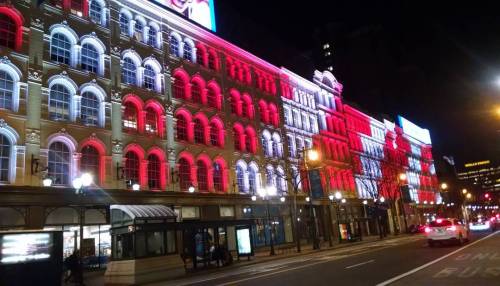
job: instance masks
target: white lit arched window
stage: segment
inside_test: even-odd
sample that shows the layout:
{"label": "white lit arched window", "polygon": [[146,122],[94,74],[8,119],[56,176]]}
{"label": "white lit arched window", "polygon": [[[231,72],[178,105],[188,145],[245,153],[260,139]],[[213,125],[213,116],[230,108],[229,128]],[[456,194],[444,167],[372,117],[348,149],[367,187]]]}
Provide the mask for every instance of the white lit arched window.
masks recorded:
{"label": "white lit arched window", "polygon": [[50,91],[49,110],[49,116],[51,120],[62,121],[70,121],[70,110],[72,95],[69,90],[65,85],[61,84],[56,84],[51,87]]}
{"label": "white lit arched window", "polygon": [[122,82],[126,84],[132,84],[136,85],[137,83],[137,67],[133,60],[129,58],[125,58],[123,62],[122,69]]}
{"label": "white lit arched window", "polygon": [[130,36],[130,23],[132,16],[130,12],[126,10],[122,10],[119,17],[119,21],[120,31],[122,35]]}
{"label": "white lit arched window", "polygon": [[81,47],[80,60],[80,64],[82,69],[86,71],[92,72],[100,75],[104,75],[104,57],[106,49],[105,45],[93,34],[89,34],[81,37],[80,42]]}
{"label": "white lit arched window", "polygon": [[107,25],[107,11],[105,3],[103,0],[91,0],[89,4],[89,16],[92,22],[93,22],[102,26],[106,27]]}
{"label": "white lit arched window", "polygon": [[50,56],[51,60],[60,63],[76,67],[76,46],[78,39],[76,33],[72,29],[67,26],[63,24],[56,24],[50,27]]}
{"label": "white lit arched window", "polygon": [[143,73],[143,85],[144,87],[155,91],[161,94],[163,87],[163,80],[162,69],[160,64],[154,57],[149,57],[144,60],[143,66],[145,67]]}
{"label": "white lit arched window", "polygon": [[135,21],[134,30],[134,36],[138,41],[143,42],[144,42],[145,37],[144,34],[145,30],[146,22],[143,17],[136,17]]}
{"label": "white lit arched window", "polygon": [[181,40],[180,36],[176,33],[172,32],[170,35],[169,48],[170,46],[170,54],[176,57],[180,57],[181,55],[181,49],[180,44]]}
{"label": "white lit arched window", "polygon": [[21,71],[7,59],[0,59],[0,108],[7,109],[17,112],[19,104],[19,95],[20,85]]}
{"label": "white lit arched window", "polygon": [[146,65],[144,71],[144,78],[143,83],[145,88],[149,89],[154,90],[156,89],[156,85],[155,80],[156,82],[156,74],[154,70],[150,65]]}
{"label": "white lit arched window", "polygon": [[152,21],[149,25],[147,39],[147,44],[150,46],[161,49],[161,35],[159,26],[155,23],[152,23]]}
{"label": "white lit arched window", "polygon": [[16,145],[19,140],[19,136],[17,132],[11,127],[6,124],[0,128],[0,183],[14,183],[16,175],[17,153],[19,148],[23,148]]}
{"label": "white lit arched window", "polygon": [[194,42],[190,39],[186,38],[184,41],[183,46],[183,58],[191,62],[196,62],[195,53],[195,46]]}

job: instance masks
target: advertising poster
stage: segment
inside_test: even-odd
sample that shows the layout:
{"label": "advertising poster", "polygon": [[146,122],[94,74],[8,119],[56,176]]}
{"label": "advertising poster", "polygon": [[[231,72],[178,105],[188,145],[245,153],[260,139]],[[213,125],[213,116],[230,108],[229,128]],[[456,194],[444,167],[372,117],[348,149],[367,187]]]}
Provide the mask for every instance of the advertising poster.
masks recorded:
{"label": "advertising poster", "polygon": [[155,2],[156,2],[176,12],[193,21],[214,32],[216,31],[215,17],[214,6],[214,0],[149,0]]}
{"label": "advertising poster", "polygon": [[250,255],[252,254],[252,250],[250,234],[250,229],[248,228],[244,228],[240,229],[236,229],[238,250],[238,255],[242,256],[246,255]]}

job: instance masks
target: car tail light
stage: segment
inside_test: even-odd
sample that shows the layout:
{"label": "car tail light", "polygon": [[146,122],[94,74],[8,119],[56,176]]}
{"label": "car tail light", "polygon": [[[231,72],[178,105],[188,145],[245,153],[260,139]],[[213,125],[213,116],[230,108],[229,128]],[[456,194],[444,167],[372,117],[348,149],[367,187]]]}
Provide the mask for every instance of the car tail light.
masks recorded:
{"label": "car tail light", "polygon": [[438,219],[436,220],[438,224],[441,224],[443,220],[442,219]]}
{"label": "car tail light", "polygon": [[431,232],[431,228],[427,227],[425,227],[425,232],[427,233]]}
{"label": "car tail light", "polygon": [[448,231],[456,231],[456,226],[452,226],[445,229]]}
{"label": "car tail light", "polygon": [[489,219],[491,220],[489,221],[494,222],[495,221],[495,217],[493,217]]}
{"label": "car tail light", "polygon": [[496,218],[500,218],[500,214],[496,214]]}

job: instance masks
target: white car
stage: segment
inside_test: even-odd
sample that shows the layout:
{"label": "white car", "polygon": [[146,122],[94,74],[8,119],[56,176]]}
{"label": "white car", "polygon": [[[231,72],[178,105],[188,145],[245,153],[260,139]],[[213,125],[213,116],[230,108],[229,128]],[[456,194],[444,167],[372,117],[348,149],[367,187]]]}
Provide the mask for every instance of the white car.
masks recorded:
{"label": "white car", "polygon": [[437,242],[456,242],[461,245],[465,242],[469,240],[469,230],[466,225],[462,224],[461,220],[450,218],[438,218],[430,223],[425,229],[425,233],[428,240],[429,247],[433,247]]}
{"label": "white car", "polygon": [[489,231],[493,223],[493,220],[491,220],[491,221],[484,217],[480,216],[476,217],[478,218],[473,218],[469,224],[469,228],[473,231]]}

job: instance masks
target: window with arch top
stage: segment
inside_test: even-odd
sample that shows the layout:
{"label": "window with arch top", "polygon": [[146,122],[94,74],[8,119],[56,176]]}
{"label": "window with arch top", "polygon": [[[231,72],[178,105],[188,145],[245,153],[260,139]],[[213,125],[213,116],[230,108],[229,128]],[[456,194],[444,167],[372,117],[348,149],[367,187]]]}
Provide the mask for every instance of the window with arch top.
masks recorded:
{"label": "window with arch top", "polygon": [[198,160],[197,165],[197,174],[198,190],[201,192],[207,192],[208,190],[208,169],[205,162],[201,160]]}
{"label": "window with arch top", "polygon": [[158,133],[158,119],[157,112],[152,108],[150,107],[146,109],[145,131],[148,132],[146,133],[157,135]]}
{"label": "window with arch top", "polygon": [[179,183],[181,191],[187,191],[190,186],[192,186],[191,175],[191,165],[187,159],[183,158],[180,158],[182,159],[179,159]]}
{"label": "window with arch top", "polygon": [[170,38],[170,54],[175,56],[176,57],[180,57],[180,45],[179,41],[176,36],[171,35]]}
{"label": "window with arch top", "polygon": [[148,157],[148,183],[149,189],[158,189],[161,187],[160,182],[161,170],[160,166],[161,164],[160,160],[157,155],[151,153]]}
{"label": "window with arch top", "polygon": [[102,18],[103,8],[100,2],[95,0],[92,0],[90,4],[89,11],[89,16],[92,22],[102,25],[103,23]]}
{"label": "window with arch top", "polygon": [[70,40],[64,34],[60,33],[56,33],[52,36],[51,41],[51,60],[55,61],[56,62],[64,64],[69,65],[71,61],[71,45],[72,47]]}
{"label": "window with arch top", "polygon": [[119,22],[120,30],[121,34],[128,36],[129,36],[130,27],[129,26],[130,20],[129,16],[125,13],[121,12],[119,18]]}
{"label": "window with arch top", "polygon": [[137,74],[137,68],[133,60],[128,57],[124,59],[122,69],[122,82],[126,84],[137,84],[137,77],[136,72]]}
{"label": "window with arch top", "polygon": [[53,185],[68,185],[70,178],[70,164],[71,156],[70,151],[67,145],[62,142],[57,141],[52,143],[49,147],[48,158],[48,176],[54,179]]}
{"label": "window with arch top", "polygon": [[184,43],[183,52],[183,58],[187,60],[192,62],[193,60],[193,48],[190,43],[189,43],[185,41]]}
{"label": "window with arch top", "polygon": [[222,192],[224,191],[223,186],[223,169],[220,163],[216,162],[214,162],[213,165],[213,186],[215,191],[218,192]]}
{"label": "window with arch top", "polygon": [[202,121],[201,119],[197,118],[194,121],[194,135],[195,143],[201,144],[205,144],[205,126]]}
{"label": "window with arch top", "polygon": [[12,110],[13,104],[13,97],[15,89],[16,88],[14,84],[15,84],[13,77],[7,72],[3,70],[0,70],[0,108],[8,109]]}
{"label": "window with arch top", "polygon": [[137,130],[138,128],[138,111],[136,107],[133,103],[129,102],[125,103],[125,107],[123,119],[123,126],[125,129],[132,130]]}
{"label": "window with arch top", "polygon": [[90,126],[99,126],[99,117],[100,101],[94,93],[90,92],[83,92],[81,99],[81,119],[83,124]]}
{"label": "window with arch top", "polygon": [[156,73],[152,66],[147,64],[144,70],[144,87],[148,89],[155,90],[156,90],[156,82],[155,84],[156,78]]}
{"label": "window with arch top", "polygon": [[182,115],[178,114],[176,120],[176,128],[177,140],[189,141],[188,140],[188,122],[184,115]]}
{"label": "window with arch top", "polygon": [[99,62],[99,56],[100,56],[97,50],[93,45],[89,44],[85,44],[82,46],[81,55],[81,67],[82,69],[90,72],[96,73],[98,72]]}
{"label": "window with arch top", "polygon": [[71,95],[67,87],[61,84],[56,84],[51,87],[50,91],[49,110],[49,115],[50,119],[54,120],[63,121],[69,121],[70,117],[70,109]]}
{"label": "window with arch top", "polygon": [[100,155],[98,151],[94,146],[90,145],[87,145],[83,147],[81,152],[82,156],[80,162],[80,172],[83,173],[89,173],[93,176],[94,180],[98,180],[100,176],[99,177],[100,171]]}
{"label": "window with arch top", "polygon": [[140,165],[140,160],[138,156],[135,152],[131,151],[130,151],[125,154],[126,161],[125,164],[125,176],[126,180],[130,181],[131,185],[136,184],[134,183],[139,183]]}
{"label": "window with arch top", "polygon": [[0,133],[0,182],[8,182],[9,180],[10,164],[10,159],[12,147],[11,143],[8,138],[4,135]]}
{"label": "window with arch top", "polygon": [[9,47],[7,48],[15,49],[16,47],[16,40],[18,27],[13,19],[7,15],[3,13],[0,13],[0,46]]}

